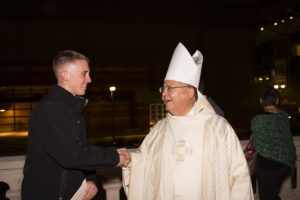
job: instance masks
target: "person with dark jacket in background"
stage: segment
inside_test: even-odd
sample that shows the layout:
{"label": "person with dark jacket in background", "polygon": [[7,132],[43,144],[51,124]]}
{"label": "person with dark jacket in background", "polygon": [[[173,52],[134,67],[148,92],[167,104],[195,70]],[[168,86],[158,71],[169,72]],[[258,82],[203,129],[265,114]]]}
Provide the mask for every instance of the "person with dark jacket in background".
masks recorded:
{"label": "person with dark jacket in background", "polygon": [[199,91],[203,94],[206,99],[210,104],[216,113],[217,114],[222,117],[224,117],[224,113],[222,109],[216,104],[214,100],[206,95],[205,94],[205,85],[204,81],[201,81],[199,84]]}
{"label": "person with dark jacket in background", "polygon": [[85,93],[87,86],[91,82],[89,64],[89,60],[83,55],[77,52],[70,50],[66,50],[58,53],[53,62],[53,67],[57,80],[57,85],[54,86],[49,94],[44,97],[36,106],[29,120],[28,146],[28,150],[24,168],[24,178],[22,184],[22,200],[56,200],[71,199],[75,192],[79,189],[83,182],[87,182],[83,194],[82,199],[92,199],[98,191],[95,170],[102,169],[111,168],[115,166],[122,166],[125,160],[123,156],[119,156],[117,150],[113,147],[102,149],[97,146],[87,144],[86,131],[83,110],[87,103],[87,99],[82,97]]}
{"label": "person with dark jacket in background", "polygon": [[6,192],[10,189],[9,185],[5,182],[1,181],[0,184],[0,200],[9,200],[6,196]]}
{"label": "person with dark jacket in background", "polygon": [[259,191],[259,196],[260,200],[280,200],[279,193],[282,184],[289,173],[293,180],[296,170],[295,166],[296,150],[290,128],[288,115],[285,111],[278,108],[279,100],[280,97],[279,92],[272,87],[267,87],[262,92],[260,98],[260,102],[263,107],[263,113],[254,116],[251,121],[252,124],[251,129],[253,133],[253,139],[252,143],[253,147],[257,152],[258,165],[257,172]]}

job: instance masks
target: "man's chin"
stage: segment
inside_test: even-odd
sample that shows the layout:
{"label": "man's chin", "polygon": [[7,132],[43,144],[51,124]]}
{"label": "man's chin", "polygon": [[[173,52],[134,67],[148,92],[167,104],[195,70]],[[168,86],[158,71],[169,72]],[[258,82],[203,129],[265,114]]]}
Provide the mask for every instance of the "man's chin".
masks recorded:
{"label": "man's chin", "polygon": [[85,95],[86,92],[86,88],[81,91],[81,95]]}
{"label": "man's chin", "polygon": [[85,91],[83,92],[81,92],[77,93],[77,96],[84,96],[85,95]]}

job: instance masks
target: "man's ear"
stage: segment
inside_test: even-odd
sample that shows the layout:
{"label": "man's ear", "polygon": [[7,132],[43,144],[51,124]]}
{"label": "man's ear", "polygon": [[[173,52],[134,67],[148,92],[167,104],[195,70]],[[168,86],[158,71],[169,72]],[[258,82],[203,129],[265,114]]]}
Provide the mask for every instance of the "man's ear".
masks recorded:
{"label": "man's ear", "polygon": [[60,76],[61,80],[66,81],[70,80],[69,79],[69,74],[67,70],[63,70],[60,72]]}

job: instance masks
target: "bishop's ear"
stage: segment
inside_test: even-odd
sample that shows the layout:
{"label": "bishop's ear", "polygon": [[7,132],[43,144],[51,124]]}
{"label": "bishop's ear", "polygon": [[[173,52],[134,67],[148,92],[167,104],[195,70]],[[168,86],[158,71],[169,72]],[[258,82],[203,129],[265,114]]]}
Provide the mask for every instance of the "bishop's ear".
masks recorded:
{"label": "bishop's ear", "polygon": [[195,93],[194,88],[190,87],[192,88],[188,88],[189,90],[188,89],[188,94],[189,98],[193,98],[194,96],[194,91]]}

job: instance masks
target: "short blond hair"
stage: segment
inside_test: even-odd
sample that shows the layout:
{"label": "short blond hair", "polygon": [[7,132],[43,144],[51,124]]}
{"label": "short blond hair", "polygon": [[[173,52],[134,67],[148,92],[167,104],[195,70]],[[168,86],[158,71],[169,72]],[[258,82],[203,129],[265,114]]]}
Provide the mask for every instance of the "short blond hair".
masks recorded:
{"label": "short blond hair", "polygon": [[84,60],[89,63],[89,59],[85,56],[84,55],[73,50],[63,50],[58,53],[53,60],[53,65],[52,65],[54,73],[58,79],[58,72],[59,70],[64,64],[69,63],[73,63],[78,60]]}

